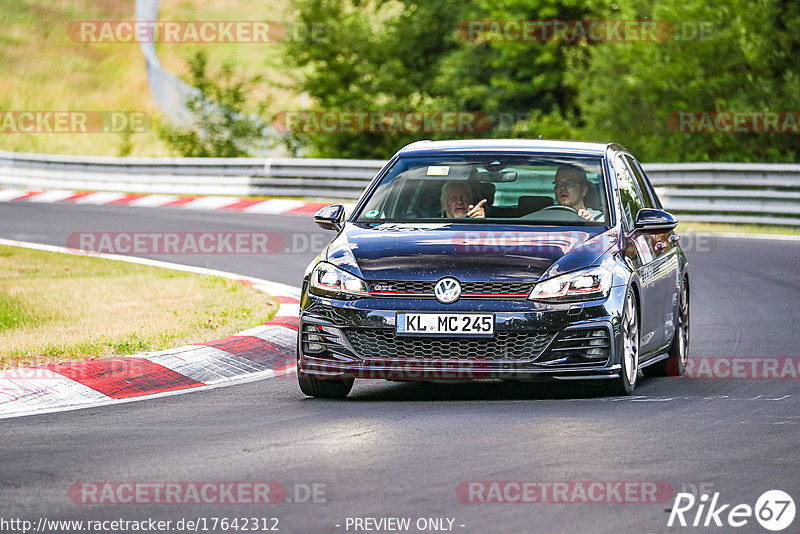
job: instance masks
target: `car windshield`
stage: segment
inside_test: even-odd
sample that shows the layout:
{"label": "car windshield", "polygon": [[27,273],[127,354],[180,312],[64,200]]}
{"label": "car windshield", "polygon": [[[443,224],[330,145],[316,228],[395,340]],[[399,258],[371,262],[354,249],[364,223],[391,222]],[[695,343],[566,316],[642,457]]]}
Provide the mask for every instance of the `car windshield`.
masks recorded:
{"label": "car windshield", "polygon": [[470,222],[503,220],[516,223],[559,225],[591,225],[606,226],[609,219],[601,158],[570,156],[517,156],[492,154],[477,156],[452,156],[402,157],[397,160],[372,193],[356,217],[356,222],[416,222],[427,221]]}

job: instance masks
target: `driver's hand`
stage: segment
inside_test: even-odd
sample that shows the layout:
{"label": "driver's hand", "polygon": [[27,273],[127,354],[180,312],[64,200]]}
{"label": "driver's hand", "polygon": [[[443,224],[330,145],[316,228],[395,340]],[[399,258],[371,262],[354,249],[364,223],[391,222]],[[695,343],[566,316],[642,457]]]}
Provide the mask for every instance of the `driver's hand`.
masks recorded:
{"label": "driver's hand", "polygon": [[483,206],[487,201],[487,199],[482,199],[476,206],[470,205],[468,207],[467,217],[476,218],[485,218],[485,212]]}
{"label": "driver's hand", "polygon": [[577,210],[577,214],[583,218],[587,220],[593,221],[594,219],[590,212],[586,209],[581,209]]}

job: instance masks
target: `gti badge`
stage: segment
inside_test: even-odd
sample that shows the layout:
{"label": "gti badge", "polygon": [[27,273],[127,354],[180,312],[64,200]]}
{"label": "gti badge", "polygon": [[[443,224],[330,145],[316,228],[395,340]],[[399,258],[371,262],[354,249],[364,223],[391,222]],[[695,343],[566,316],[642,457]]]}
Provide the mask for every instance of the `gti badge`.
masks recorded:
{"label": "gti badge", "polygon": [[444,304],[449,304],[458,300],[461,294],[461,286],[457,279],[450,277],[440,279],[435,286],[434,291],[435,296],[438,301]]}

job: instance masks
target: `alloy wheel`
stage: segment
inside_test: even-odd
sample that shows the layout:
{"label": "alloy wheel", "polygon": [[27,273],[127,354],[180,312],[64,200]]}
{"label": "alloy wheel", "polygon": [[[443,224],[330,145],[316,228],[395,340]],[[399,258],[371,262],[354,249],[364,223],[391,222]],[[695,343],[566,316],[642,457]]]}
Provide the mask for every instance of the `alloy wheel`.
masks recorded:
{"label": "alloy wheel", "polygon": [[626,300],[622,322],[624,354],[624,371],[629,385],[635,384],[638,372],[639,356],[639,338],[638,321],[634,297],[631,291],[629,292]]}

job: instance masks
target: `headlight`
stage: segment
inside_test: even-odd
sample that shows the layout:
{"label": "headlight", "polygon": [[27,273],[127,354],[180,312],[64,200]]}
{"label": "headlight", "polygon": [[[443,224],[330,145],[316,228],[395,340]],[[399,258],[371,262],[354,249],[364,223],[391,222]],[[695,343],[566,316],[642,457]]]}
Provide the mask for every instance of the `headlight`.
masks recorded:
{"label": "headlight", "polygon": [[327,296],[338,297],[365,297],[369,296],[369,292],[365,282],[359,278],[327,262],[320,262],[313,269],[310,279],[310,286],[313,293]]}
{"label": "headlight", "polygon": [[612,273],[603,267],[593,267],[566,274],[542,281],[535,285],[528,298],[534,300],[569,301],[598,299],[606,297],[609,293],[612,282]]}

